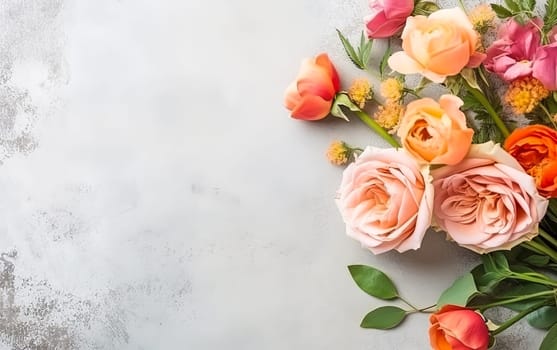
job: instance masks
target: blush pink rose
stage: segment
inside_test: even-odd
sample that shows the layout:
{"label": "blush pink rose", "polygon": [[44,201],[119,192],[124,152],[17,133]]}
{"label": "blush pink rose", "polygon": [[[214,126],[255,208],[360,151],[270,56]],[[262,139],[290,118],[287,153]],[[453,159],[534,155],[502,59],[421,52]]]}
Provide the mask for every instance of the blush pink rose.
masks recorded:
{"label": "blush pink rose", "polygon": [[433,194],[433,188],[430,182],[429,168],[419,166],[411,155],[401,149],[384,149],[368,147],[356,160],[345,169],[340,187],[337,193],[337,204],[346,225],[347,235],[361,242],[361,244],[375,254],[379,254],[394,249],[400,252],[419,248],[425,234],[431,223]]}
{"label": "blush pink rose", "polygon": [[402,29],[407,19],[411,14],[414,8],[414,0],[371,0],[369,3],[372,13],[364,18],[366,25],[366,32],[369,38],[387,38],[392,36]]}
{"label": "blush pink rose", "polygon": [[403,74],[411,74],[418,73],[436,83],[443,83],[446,77],[459,74],[463,68],[468,67],[473,68],[479,66],[484,58],[484,55],[476,51],[480,37],[465,13],[459,7],[450,9],[443,9],[436,11],[427,17],[423,16],[408,17],[402,33],[402,45],[403,51],[396,52],[389,58],[388,63],[393,70]]}
{"label": "blush pink rose", "polygon": [[513,19],[510,19],[501,26],[498,33],[498,38],[486,51],[487,56],[484,62],[486,69],[497,74],[506,81],[511,81],[521,77],[531,75],[533,70],[534,57],[541,44],[541,40],[539,28],[542,26],[541,19],[535,19],[523,25],[520,24]]}
{"label": "blush pink rose", "polygon": [[509,249],[536,236],[538,232],[538,224],[545,214],[549,202],[538,194],[534,179],[525,172],[516,160],[498,145],[490,141],[482,144],[472,145],[466,158],[456,165],[442,167],[432,171],[433,183],[435,189],[434,226],[446,231],[449,237],[460,245],[481,254],[499,250]]}
{"label": "blush pink rose", "polygon": [[399,128],[397,133],[401,140],[402,146],[420,162],[432,164],[455,164],[461,161],[466,155],[471,144],[474,131],[466,126],[466,118],[464,114],[459,108],[463,105],[463,101],[458,97],[453,95],[442,95],[438,102],[430,98],[424,98],[410,102],[400,122]]}

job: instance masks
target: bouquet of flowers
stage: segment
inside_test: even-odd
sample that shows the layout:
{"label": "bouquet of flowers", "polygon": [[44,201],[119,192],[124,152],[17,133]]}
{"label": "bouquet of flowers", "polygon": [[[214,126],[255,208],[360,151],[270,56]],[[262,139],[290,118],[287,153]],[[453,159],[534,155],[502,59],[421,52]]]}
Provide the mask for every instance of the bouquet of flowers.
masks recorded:
{"label": "bouquet of flowers", "polygon": [[[346,166],[336,196],[336,201],[348,234],[376,255],[392,250],[402,252],[419,249],[424,236],[431,230],[445,232],[448,240],[481,255],[481,264],[455,280],[454,284],[442,292],[434,307],[419,309],[403,299],[388,276],[372,266],[349,265],[349,271],[357,285],[371,296],[389,301],[400,299],[408,308],[389,305],[377,308],[366,315],[360,325],[365,328],[386,329],[397,327],[410,313],[430,312],[430,341],[432,349],[477,350],[493,347],[497,335],[524,317],[534,327],[548,330],[539,350],[557,349],[557,113],[557,0],[549,0],[539,8],[534,0],[507,0],[498,4],[482,5],[469,9],[465,7],[442,8],[430,1],[398,0],[370,0],[371,14],[365,18],[365,27],[358,44],[354,45],[338,30],[338,36],[349,58],[359,70],[377,72],[381,80],[378,99],[368,79],[357,79],[346,89],[341,88],[338,72],[325,52],[304,61],[297,79],[286,89],[285,105],[295,120],[318,121],[330,115],[348,120],[350,115],[357,117],[390,144],[393,148],[355,147],[343,141],[333,141],[326,154],[333,164]],[[512,317],[497,325],[485,316],[487,310],[502,307],[513,311]],[[373,40],[385,40],[388,46],[381,60],[370,62]],[[423,95],[431,84],[444,92],[436,99]]]}

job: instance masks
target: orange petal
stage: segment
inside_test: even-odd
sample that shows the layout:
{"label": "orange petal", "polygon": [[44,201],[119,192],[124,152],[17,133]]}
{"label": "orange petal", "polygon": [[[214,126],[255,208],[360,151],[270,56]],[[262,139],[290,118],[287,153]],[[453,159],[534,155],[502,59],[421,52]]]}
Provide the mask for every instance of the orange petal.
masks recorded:
{"label": "orange petal", "polygon": [[325,118],[329,113],[333,101],[328,101],[318,96],[307,95],[302,97],[299,103],[296,107],[291,113],[292,117],[296,119],[309,120],[319,120]]}
{"label": "orange petal", "polygon": [[292,82],[288,87],[285,92],[284,103],[286,108],[290,110],[293,110],[299,103],[301,99],[301,97],[299,93],[298,94],[297,86],[296,82]]}
{"label": "orange petal", "polygon": [[316,64],[326,70],[330,77],[333,84],[333,85],[335,92],[339,90],[340,90],[340,80],[337,71],[326,53],[323,53],[316,56],[315,61]]}

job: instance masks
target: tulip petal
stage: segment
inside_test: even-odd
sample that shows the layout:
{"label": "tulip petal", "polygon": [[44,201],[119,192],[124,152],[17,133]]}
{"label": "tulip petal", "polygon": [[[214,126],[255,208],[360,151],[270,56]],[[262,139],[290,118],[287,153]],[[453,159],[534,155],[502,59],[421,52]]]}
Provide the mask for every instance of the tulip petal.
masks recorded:
{"label": "tulip petal", "polygon": [[294,119],[311,120],[319,120],[325,118],[329,113],[333,101],[328,101],[318,96],[306,95],[307,96],[302,96],[297,106],[292,110],[291,115]]}

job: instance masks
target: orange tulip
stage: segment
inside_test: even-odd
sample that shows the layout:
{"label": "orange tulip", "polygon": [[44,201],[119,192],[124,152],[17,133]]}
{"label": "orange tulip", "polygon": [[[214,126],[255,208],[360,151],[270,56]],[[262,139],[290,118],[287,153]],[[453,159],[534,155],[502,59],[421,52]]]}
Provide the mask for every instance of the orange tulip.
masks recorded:
{"label": "orange tulip", "polygon": [[478,313],[471,309],[453,305],[446,305],[437,312],[430,316],[430,327],[429,329],[430,343],[434,350],[487,350],[489,345],[489,330],[482,316]]}
{"label": "orange tulip", "polygon": [[557,131],[553,129],[543,125],[536,124],[516,129],[506,140],[503,147],[516,159],[529,175],[535,178],[537,188],[541,195],[547,198],[557,197]]}
{"label": "orange tulip", "polygon": [[291,111],[291,116],[296,119],[307,120],[319,120],[325,118],[329,113],[336,94],[340,89],[340,85],[338,73],[326,53],[321,53],[313,59],[308,59],[303,62],[297,79],[287,88],[285,96],[285,107]]}

